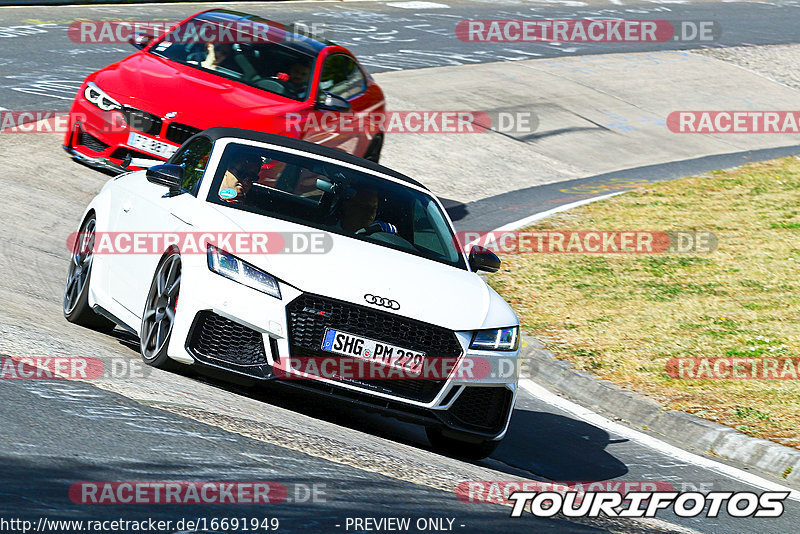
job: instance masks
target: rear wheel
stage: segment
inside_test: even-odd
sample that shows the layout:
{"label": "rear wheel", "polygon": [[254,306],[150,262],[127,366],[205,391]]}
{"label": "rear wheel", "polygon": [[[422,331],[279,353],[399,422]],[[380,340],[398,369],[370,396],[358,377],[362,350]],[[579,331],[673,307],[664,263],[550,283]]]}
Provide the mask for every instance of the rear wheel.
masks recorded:
{"label": "rear wheel", "polygon": [[499,445],[501,441],[487,441],[471,442],[453,438],[443,435],[441,429],[433,427],[426,427],[426,433],[429,440],[434,449],[446,455],[471,460],[479,460],[490,456],[496,449]]}
{"label": "rear wheel", "polygon": [[167,354],[167,350],[173,329],[180,287],[181,273],[181,262],[180,255],[174,250],[165,256],[159,264],[155,274],[148,294],[143,315],[140,340],[140,349],[144,362],[158,368],[177,368],[177,363],[170,359]]}
{"label": "rear wheel", "polygon": [[89,307],[88,298],[93,260],[93,250],[95,242],[96,226],[96,218],[92,215],[85,220],[81,227],[73,246],[63,300],[63,312],[66,319],[72,323],[102,331],[109,332],[114,329],[115,323],[97,314]]}

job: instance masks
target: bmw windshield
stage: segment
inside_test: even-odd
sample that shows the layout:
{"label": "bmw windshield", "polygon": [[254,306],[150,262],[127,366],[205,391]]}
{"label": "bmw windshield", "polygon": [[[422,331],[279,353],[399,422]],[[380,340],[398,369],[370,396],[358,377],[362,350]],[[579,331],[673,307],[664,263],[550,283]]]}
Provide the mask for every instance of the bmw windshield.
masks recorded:
{"label": "bmw windshield", "polygon": [[429,194],[370,174],[332,163],[320,161],[268,149],[230,142],[226,148],[212,182],[208,202],[292,222],[361,240],[429,259],[462,269],[466,267],[451,228],[437,202]]}
{"label": "bmw windshield", "polygon": [[272,93],[303,102],[308,98],[315,60],[321,45],[314,40],[283,30],[258,17],[237,18],[224,11],[215,11],[201,14],[184,23],[162,37],[149,51],[154,55],[254,87]]}

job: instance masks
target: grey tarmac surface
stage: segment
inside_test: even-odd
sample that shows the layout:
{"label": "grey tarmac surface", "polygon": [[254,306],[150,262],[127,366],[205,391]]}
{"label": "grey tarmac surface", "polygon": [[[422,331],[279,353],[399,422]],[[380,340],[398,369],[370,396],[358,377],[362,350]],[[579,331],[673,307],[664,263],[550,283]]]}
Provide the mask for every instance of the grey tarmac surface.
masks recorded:
{"label": "grey tarmac surface", "polygon": [[599,195],[621,192],[644,186],[648,183],[674,179],[685,176],[701,174],[713,170],[730,168],[756,161],[761,161],[800,154],[800,144],[783,147],[731,153],[634,168],[577,179],[544,184],[493,196],[467,203],[446,199],[442,200],[457,229],[461,231],[490,231],[516,222],[532,215],[573,203],[587,200]]}
{"label": "grey tarmac surface", "polygon": [[[346,517],[398,517],[451,519],[454,532],[529,532],[531,528],[545,532],[597,532],[606,531],[561,520],[510,519],[506,508],[491,505],[461,503],[447,492],[342,465],[243,436],[137,403],[129,399],[80,382],[22,381],[6,382],[0,390],[0,401],[4,405],[1,435],[3,439],[0,518],[25,518],[38,523],[39,519],[101,520],[123,518],[130,521],[169,520],[175,525],[180,519],[212,518],[279,519],[279,532],[346,532]],[[277,482],[287,488],[286,501],[273,494],[274,503],[263,505],[242,504],[156,505],[88,505],[73,502],[68,489],[78,481],[96,482],[109,481],[161,482],[166,481],[224,481]]]}
{"label": "grey tarmac surface", "polygon": [[[320,2],[224,3],[226,8],[239,9],[285,23],[323,24],[327,28],[323,36],[351,49],[370,72],[377,72],[541,58],[663,50],[683,50],[706,47],[795,43],[798,39],[797,24],[800,19],[800,1],[780,0],[773,2],[630,2],[623,0],[586,2],[577,0],[547,1],[498,0],[493,1],[446,0],[432,4],[442,6],[429,9],[411,9],[407,2]],[[66,110],[80,83],[87,74],[131,54],[132,48],[127,44],[74,43],[68,38],[66,30],[74,20],[179,20],[204,9],[219,7],[220,3],[177,4],[116,6],[26,7],[0,9],[0,107],[15,110]],[[720,39],[709,43],[668,41],[663,43],[482,43],[461,42],[455,35],[455,27],[461,19],[526,19],[531,18],[554,19],[589,18],[615,18],[680,21],[715,21],[722,30]]]}

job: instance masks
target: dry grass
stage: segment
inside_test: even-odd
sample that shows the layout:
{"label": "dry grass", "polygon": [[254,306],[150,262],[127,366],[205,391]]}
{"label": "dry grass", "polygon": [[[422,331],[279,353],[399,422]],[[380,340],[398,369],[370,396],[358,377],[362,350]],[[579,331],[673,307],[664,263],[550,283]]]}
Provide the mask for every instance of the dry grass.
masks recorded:
{"label": "dry grass", "polygon": [[719,249],[709,254],[610,255],[534,254],[503,257],[503,271],[490,277],[490,284],[510,302],[517,312],[525,330],[547,343],[550,350],[580,368],[660,400],[665,405],[731,426],[745,433],[800,448],[800,380],[690,380],[669,378],[664,369],[670,357],[800,356],[800,158],[787,158],[654,185],[553,217],[532,228],[538,230],[710,230],[719,237]]}

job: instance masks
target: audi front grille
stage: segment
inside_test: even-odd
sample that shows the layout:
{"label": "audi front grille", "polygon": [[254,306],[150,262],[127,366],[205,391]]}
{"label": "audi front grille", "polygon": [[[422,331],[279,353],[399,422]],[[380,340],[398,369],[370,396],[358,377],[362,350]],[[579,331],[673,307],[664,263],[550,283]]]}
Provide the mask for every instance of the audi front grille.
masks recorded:
{"label": "audi front grille", "polygon": [[262,334],[250,328],[205,309],[196,315],[187,340],[186,347],[188,352],[203,363],[249,375],[258,378],[266,378],[272,375],[272,370],[268,362]]}
{"label": "audi front grille", "polygon": [[447,412],[447,417],[457,426],[470,430],[491,433],[496,433],[502,431],[507,419],[513,397],[513,392],[507,388],[502,386],[494,387],[466,387]]}
{"label": "audi front grille", "polygon": [[[320,350],[326,328],[339,330],[394,345],[425,353],[427,357],[458,358],[464,352],[453,331],[390,313],[313,294],[303,294],[287,305],[288,335],[291,356],[300,358],[313,357],[341,357],[335,354]],[[382,393],[420,402],[429,402],[433,400],[445,384],[445,380],[421,379],[383,379],[377,380],[344,378],[339,380],[367,391]]]}

